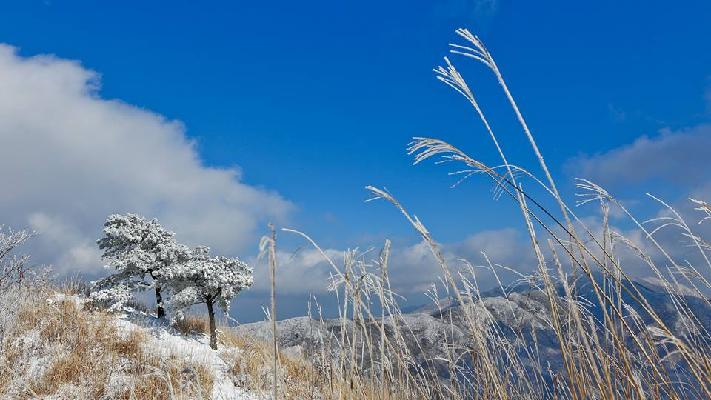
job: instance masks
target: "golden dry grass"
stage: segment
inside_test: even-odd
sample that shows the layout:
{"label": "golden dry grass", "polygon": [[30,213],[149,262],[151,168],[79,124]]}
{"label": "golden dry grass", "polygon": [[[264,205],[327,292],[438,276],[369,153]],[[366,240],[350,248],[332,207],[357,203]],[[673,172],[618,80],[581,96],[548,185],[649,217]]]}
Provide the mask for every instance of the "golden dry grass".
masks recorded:
{"label": "golden dry grass", "polygon": [[[124,334],[118,331],[110,316],[100,312],[87,312],[72,299],[49,302],[38,294],[35,301],[22,303],[17,313],[16,323],[4,338],[0,358],[0,398],[30,398],[53,395],[65,398],[176,399],[208,398],[212,390],[213,378],[209,369],[198,363],[173,357],[161,357],[153,354],[145,348],[145,334],[141,331],[133,330]],[[47,361],[45,368],[36,376],[29,376],[30,359],[38,356]],[[17,387],[12,387],[13,380],[24,375],[28,384],[18,392]],[[122,378],[122,384],[110,387],[111,378]]]}
{"label": "golden dry grass", "polygon": [[[580,215],[564,201],[536,142],[497,65],[484,43],[465,28],[456,30],[465,43],[452,45],[451,53],[480,62],[490,71],[505,95],[542,174],[515,166],[504,150],[504,139],[495,132],[473,91],[447,56],[444,65],[434,70],[437,78],[463,96],[472,107],[497,151],[499,166],[489,166],[479,160],[487,155],[470,156],[457,147],[437,138],[415,138],[408,150],[416,164],[432,158],[445,165],[460,164],[453,174],[463,177],[459,183],[476,174],[492,180],[496,196],[510,199],[524,221],[536,267],[534,272],[518,272],[483,258],[494,275],[498,267],[517,274],[522,282],[529,282],[546,306],[545,325],[555,336],[555,371],[541,360],[535,329],[528,335],[519,329],[503,334],[494,315],[478,304],[481,299],[476,268],[466,260],[451,260],[422,221],[412,214],[387,190],[367,186],[374,198],[388,200],[420,236],[441,270],[441,288],[435,287],[434,299],[454,298],[461,307],[460,324],[466,335],[466,344],[442,342],[443,357],[414,363],[406,344],[407,327],[396,328],[393,337],[378,343],[362,321],[378,321],[370,307],[374,301],[397,319],[401,312],[391,292],[387,269],[390,244],[387,240],[378,260],[365,259],[354,251],[346,251],[341,264],[330,258],[309,236],[293,229],[281,230],[299,235],[316,248],[333,269],[342,329],[351,321],[353,340],[343,335],[335,339],[340,350],[320,374],[325,375],[336,398],[501,399],[628,399],[711,399],[711,337],[703,316],[695,315],[695,303],[711,304],[711,261],[709,241],[686,221],[682,214],[659,197],[648,196],[663,208],[663,216],[645,221],[632,214],[621,201],[596,184],[585,179],[577,179],[577,205],[598,204],[591,217]],[[629,272],[638,267],[648,268],[648,273],[661,283],[669,305],[651,303]],[[658,232],[673,230],[694,254],[678,250],[679,243],[658,240]],[[612,208],[627,221],[616,223],[632,225],[631,234],[610,224]],[[702,214],[700,222],[711,218],[711,207],[705,201],[690,199]],[[663,310],[670,305],[679,316],[678,327],[663,318]],[[445,382],[432,361],[446,363],[450,379]],[[271,235],[270,262],[274,263],[275,243]],[[590,291],[587,299],[580,299],[580,288]],[[592,309],[599,310],[602,316],[593,316]],[[687,302],[687,292],[697,298]],[[377,358],[388,361],[377,365]]]}
{"label": "golden dry grass", "polygon": [[[368,377],[346,371],[329,373],[327,366],[319,368],[311,358],[306,358],[299,354],[288,354],[281,352],[277,356],[278,372],[278,397],[291,400],[322,399],[373,399],[404,400],[412,398],[409,391],[397,390],[389,385],[384,386]],[[248,337],[238,335],[228,328],[222,327],[220,339],[223,345],[240,349],[240,353],[229,360],[230,373],[243,382],[245,387],[255,392],[271,395],[272,389],[272,371],[273,356],[272,343]]]}
{"label": "golden dry grass", "polygon": [[[3,338],[0,357],[0,398],[14,398],[25,399],[49,396],[83,399],[107,398],[126,399],[181,399],[210,398],[214,379],[209,367],[174,356],[158,356],[146,347],[146,332],[139,330],[119,331],[112,315],[96,310],[86,310],[72,297],[56,297],[52,290],[27,289],[32,299],[19,304],[13,326]],[[278,358],[280,399],[325,399],[352,398],[375,399],[379,389],[355,375],[346,380],[344,374],[325,375],[311,361],[298,355],[280,353]],[[271,344],[253,338],[238,336],[229,327],[221,326],[220,346],[225,350],[223,357],[230,367],[229,371],[245,389],[269,396],[272,386],[272,366],[273,355]],[[173,326],[183,335],[206,334],[207,320],[196,316],[188,316]],[[32,375],[29,370],[29,360],[39,358],[47,363],[39,374]],[[121,384],[112,386],[109,382],[121,377]],[[18,390],[17,377],[26,383]],[[387,397],[395,400],[407,397]]]}
{"label": "golden dry grass", "polygon": [[174,328],[183,335],[189,336],[190,335],[196,335],[205,334],[209,333],[209,322],[207,318],[194,315],[187,315],[182,318],[176,321],[173,325]]}
{"label": "golden dry grass", "polygon": [[[374,196],[389,201],[418,233],[441,269],[446,297],[455,297],[462,310],[461,321],[468,342],[458,348],[446,337],[441,346],[447,353],[436,361],[448,364],[450,380],[443,381],[432,360],[415,360],[407,342],[407,327],[394,322],[392,335],[385,338],[385,313],[381,314],[379,339],[364,324],[379,320],[370,307],[375,302],[396,320],[401,315],[386,272],[390,244],[387,240],[379,259],[367,261],[348,251],[341,268],[307,236],[296,231],[318,249],[336,271],[340,293],[341,336],[334,339],[340,352],[314,360],[277,352],[275,344],[238,336],[223,326],[220,339],[224,347],[239,349],[225,355],[232,375],[248,389],[268,394],[273,391],[286,399],[520,399],[617,399],[621,398],[652,399],[711,398],[711,336],[688,304],[677,280],[695,290],[700,300],[709,305],[710,244],[691,229],[678,212],[654,196],[670,216],[660,222],[680,228],[682,238],[696,248],[702,261],[696,265],[675,258],[672,251],[655,239],[656,229],[634,217],[619,200],[591,181],[578,180],[581,202],[599,204],[602,230],[594,229],[563,200],[533,136],[489,51],[478,37],[463,29],[457,31],[466,45],[453,45],[452,52],[483,63],[492,73],[509,102],[544,176],[540,178],[511,164],[495,132],[466,81],[449,59],[435,71],[438,78],[464,96],[479,117],[500,158],[500,167],[489,166],[443,140],[417,137],[408,151],[418,163],[435,157],[464,164],[462,171],[491,178],[498,196],[512,200],[525,224],[536,263],[536,271],[520,278],[534,283],[547,307],[547,323],[555,336],[560,368],[554,371],[542,364],[535,329],[529,337],[519,330],[508,336],[499,331],[494,316],[475,304],[481,299],[474,266],[456,269],[424,224],[387,191],[368,186]],[[206,368],[173,358],[161,359],[146,353],[139,334],[122,337],[102,313],[87,314],[68,301],[47,305],[43,299],[22,307],[10,335],[3,339],[0,361],[0,394],[8,398],[13,374],[20,372],[29,347],[56,348],[50,363],[37,380],[15,397],[25,398],[56,393],[71,385],[85,385],[81,398],[97,398],[107,395],[107,380],[119,365],[133,379],[119,398],[204,397],[214,381]],[[663,284],[684,329],[672,329],[638,289],[621,262],[620,253],[631,250]],[[645,241],[646,250],[609,224],[611,206],[625,217]],[[190,316],[174,326],[184,335],[207,333],[207,320]],[[274,300],[276,260],[275,233],[273,229],[269,248],[272,277],[272,315],[277,315]],[[591,288],[590,303],[603,313],[599,320],[592,317],[589,306],[578,300],[578,290],[585,283]],[[711,218],[710,204],[692,199],[706,218]],[[82,285],[69,285],[73,293],[81,293]],[[347,322],[352,322],[350,336],[343,333]],[[654,324],[641,320],[638,309]],[[526,178],[526,192],[521,183]]]}

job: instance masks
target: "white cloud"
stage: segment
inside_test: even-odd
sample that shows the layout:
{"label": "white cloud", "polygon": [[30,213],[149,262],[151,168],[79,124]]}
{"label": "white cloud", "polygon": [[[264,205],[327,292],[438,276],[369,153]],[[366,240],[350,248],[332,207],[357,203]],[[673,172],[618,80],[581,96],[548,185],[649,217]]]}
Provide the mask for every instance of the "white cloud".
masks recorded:
{"label": "white cloud", "polygon": [[13,47],[0,45],[0,215],[0,223],[18,227],[29,226],[40,233],[32,249],[35,260],[54,263],[61,272],[88,271],[100,265],[95,244],[105,217],[112,212],[136,212],[159,219],[164,225],[177,232],[180,239],[192,244],[202,243],[212,246],[216,251],[231,254],[240,251],[254,252],[262,223],[267,220],[284,221],[293,206],[277,194],[241,182],[239,173],[236,169],[215,168],[204,165],[180,122],[166,120],[163,116],[114,100],[102,99],[98,91],[100,82],[98,75],[75,62],[44,55],[26,58],[18,56]]}
{"label": "white cloud", "polygon": [[[277,275],[277,282],[279,295],[296,295],[312,293],[325,293],[328,287],[330,274],[334,270],[318,251],[312,248],[301,248],[296,251],[290,252],[282,250],[277,251],[278,268]],[[253,258],[250,264],[255,266],[255,281],[252,291],[257,292],[269,292],[271,283],[268,266],[265,258],[258,261]],[[342,263],[343,251],[326,248],[325,253],[333,260],[338,263]]]}
{"label": "white cloud", "polygon": [[[622,201],[628,205],[632,204],[635,214],[647,212],[647,215],[635,215],[640,220],[671,216],[670,212],[661,204],[644,195],[646,191],[658,196],[677,211],[697,235],[708,239],[711,235],[711,224],[696,224],[700,216],[688,198],[711,200],[711,171],[708,167],[711,150],[711,124],[706,123],[678,130],[662,129],[656,137],[641,136],[632,143],[592,156],[581,156],[568,163],[569,171],[580,177],[588,178],[615,192],[623,188],[638,193],[633,201]],[[696,250],[675,226],[670,226],[656,233],[655,238],[677,262],[683,264],[688,261],[696,265],[705,264]],[[642,245],[661,266],[668,262],[654,249],[637,228],[633,227],[625,232],[638,245]],[[623,224],[631,222],[617,211],[615,216],[616,223]],[[637,262],[640,275],[649,272],[647,267]],[[629,257],[626,265],[635,265],[634,257]],[[652,222],[646,225],[650,231],[657,224]]]}
{"label": "white cloud", "polygon": [[[506,229],[488,230],[475,233],[458,242],[440,244],[442,250],[449,267],[453,271],[459,271],[464,266],[463,259],[475,266],[486,266],[485,254],[492,263],[506,266],[523,273],[530,273],[537,265],[527,238],[511,227]],[[433,283],[438,283],[442,273],[441,268],[432,255],[426,243],[422,242],[413,245],[394,249],[390,270],[393,284],[401,293],[407,295],[423,293],[429,289]],[[484,290],[491,288],[495,282],[494,277],[487,268],[476,268],[477,280]],[[497,273],[501,273],[508,278],[512,278],[509,274],[497,268]]]}
{"label": "white cloud", "polygon": [[662,179],[671,184],[690,186],[705,183],[711,178],[711,171],[708,167],[709,153],[711,146],[711,125],[704,124],[677,131],[666,129],[661,130],[659,135],[654,137],[642,136],[629,145],[622,146],[601,154],[590,156],[583,156],[573,159],[568,165],[568,169],[578,177],[590,179],[604,186],[635,184],[654,179]]}
{"label": "white cloud", "polygon": [[41,251],[54,265],[65,267],[67,271],[91,271],[99,266],[100,252],[97,246],[90,241],[85,239],[85,235],[79,227],[65,221],[59,216],[50,216],[41,212],[36,212],[29,215],[29,228],[40,234],[38,238],[42,246]]}
{"label": "white cloud", "polygon": [[[451,271],[458,271],[463,264],[460,260],[465,259],[475,265],[482,265],[486,262],[481,252],[486,253],[492,263],[501,264],[528,273],[536,267],[535,259],[526,238],[511,228],[479,232],[468,237],[461,242],[440,244]],[[441,268],[432,255],[426,242],[419,242],[411,245],[401,246],[393,246],[388,270],[394,290],[404,296],[423,294],[429,289],[433,283],[437,283],[442,273]],[[306,247],[292,253],[285,251],[278,251],[279,270],[277,276],[278,292],[283,295],[291,295],[311,293],[316,294],[326,293],[332,268],[317,250]],[[271,289],[267,264],[262,260],[261,264],[255,262],[255,292],[267,292]],[[342,271],[343,265],[344,251],[339,249],[325,249],[326,253]],[[490,288],[494,282],[493,275],[483,269],[477,269],[478,279],[484,288]],[[378,249],[368,253],[365,258],[367,262],[378,257]]]}

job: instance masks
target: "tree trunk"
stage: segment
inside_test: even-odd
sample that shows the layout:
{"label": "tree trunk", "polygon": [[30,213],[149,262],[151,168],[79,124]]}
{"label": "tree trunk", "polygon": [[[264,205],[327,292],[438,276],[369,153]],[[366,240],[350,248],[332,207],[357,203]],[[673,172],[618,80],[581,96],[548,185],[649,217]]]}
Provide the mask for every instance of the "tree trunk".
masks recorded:
{"label": "tree trunk", "polygon": [[206,302],[208,310],[209,317],[210,339],[210,347],[215,350],[217,350],[216,325],[215,320],[215,315],[213,305],[214,300],[210,297]]}
{"label": "tree trunk", "polygon": [[161,290],[160,286],[156,286],[155,289],[156,298],[157,306],[157,317],[160,318],[164,318],[165,316],[165,311],[162,302]]}

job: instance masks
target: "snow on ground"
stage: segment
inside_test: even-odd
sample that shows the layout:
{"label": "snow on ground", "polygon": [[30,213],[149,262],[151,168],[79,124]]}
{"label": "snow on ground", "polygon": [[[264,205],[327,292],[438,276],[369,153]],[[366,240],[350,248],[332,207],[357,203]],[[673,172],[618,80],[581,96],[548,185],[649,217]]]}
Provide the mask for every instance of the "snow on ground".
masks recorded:
{"label": "snow on ground", "polygon": [[251,393],[236,385],[229,372],[229,367],[220,355],[226,355],[230,353],[239,352],[239,349],[223,347],[213,351],[209,346],[209,338],[205,335],[183,336],[170,327],[150,316],[127,309],[129,312],[118,315],[115,322],[121,331],[127,333],[133,330],[142,330],[150,340],[145,345],[144,349],[162,357],[175,356],[205,365],[212,371],[214,378],[212,400],[264,400],[266,397]]}
{"label": "snow on ground", "polygon": [[[196,335],[186,336],[182,335],[163,321],[156,319],[155,317],[126,306],[122,312],[114,319],[120,333],[127,334],[136,329],[146,334],[148,342],[144,344],[144,350],[162,358],[167,358],[173,356],[201,364],[209,368],[213,374],[214,380],[212,394],[212,400],[266,400],[268,397],[252,393],[236,385],[229,371],[229,366],[222,358],[231,359],[235,357],[228,357],[239,353],[240,349],[220,347],[217,351],[210,348],[208,335]],[[69,300],[81,305],[85,300],[76,296],[68,296],[61,294],[57,294],[47,302],[58,302]]]}

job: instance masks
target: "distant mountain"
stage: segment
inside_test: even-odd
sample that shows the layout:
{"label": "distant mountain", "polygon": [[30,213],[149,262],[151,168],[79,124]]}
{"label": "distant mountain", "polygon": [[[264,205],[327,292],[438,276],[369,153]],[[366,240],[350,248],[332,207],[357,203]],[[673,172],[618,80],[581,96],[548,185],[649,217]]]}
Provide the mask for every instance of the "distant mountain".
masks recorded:
{"label": "distant mountain", "polygon": [[[498,332],[513,341],[521,337],[529,340],[535,337],[542,363],[554,371],[562,369],[558,339],[550,324],[550,305],[544,293],[527,285],[518,285],[507,289],[506,297],[500,290],[483,293],[480,303],[467,306],[472,307],[477,319],[487,325],[486,310],[492,316]],[[420,364],[444,357],[445,343],[459,347],[465,346],[469,340],[463,306],[453,299],[442,299],[439,308],[432,304],[414,307],[404,310],[400,320],[410,333],[405,337],[408,347]],[[701,332],[689,332],[670,295],[657,286],[642,282],[634,282],[635,286],[670,329],[680,337],[698,335],[704,335],[707,342],[711,328],[711,307],[708,299],[693,295],[688,291],[676,301],[684,301],[703,328]],[[342,326],[341,320],[315,321],[306,316],[278,321],[278,340],[282,350],[307,356],[317,354],[324,348],[323,343],[329,343],[328,337],[340,337]],[[591,283],[587,280],[580,280],[576,287],[576,300],[585,306],[587,313],[598,320],[602,320],[603,311],[599,307]],[[236,328],[238,332],[266,340],[272,340],[271,324],[266,321],[241,325]],[[653,319],[626,292],[623,296],[625,318],[635,313],[647,327],[654,327]],[[379,344],[380,331],[379,324],[373,321],[366,321],[374,342]],[[386,317],[386,336],[391,337],[394,331],[393,322],[398,318]],[[444,379],[448,374],[448,369],[443,362],[435,362],[436,366]],[[346,321],[344,334],[351,332],[353,321]],[[563,287],[559,284],[557,288],[559,296],[564,296]],[[602,275],[596,275],[595,280],[603,286]],[[330,351],[339,351],[333,345]],[[632,289],[628,282],[627,288]]]}

